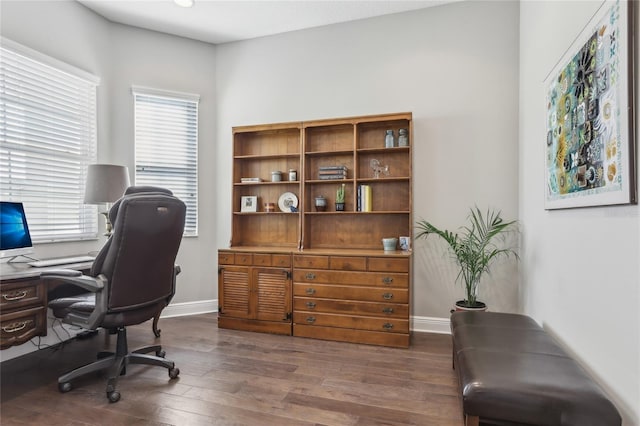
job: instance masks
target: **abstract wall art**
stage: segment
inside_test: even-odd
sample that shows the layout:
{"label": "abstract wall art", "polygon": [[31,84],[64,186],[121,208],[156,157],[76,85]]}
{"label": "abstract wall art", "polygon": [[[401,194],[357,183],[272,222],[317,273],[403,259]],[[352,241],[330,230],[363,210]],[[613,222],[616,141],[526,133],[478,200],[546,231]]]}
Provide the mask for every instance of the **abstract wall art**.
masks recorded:
{"label": "abstract wall art", "polygon": [[[546,94],[545,208],[550,209],[636,203],[635,140],[633,124],[634,78],[632,1],[610,1],[606,0],[599,8],[545,80]],[[574,7],[583,7],[580,2],[576,2]]]}

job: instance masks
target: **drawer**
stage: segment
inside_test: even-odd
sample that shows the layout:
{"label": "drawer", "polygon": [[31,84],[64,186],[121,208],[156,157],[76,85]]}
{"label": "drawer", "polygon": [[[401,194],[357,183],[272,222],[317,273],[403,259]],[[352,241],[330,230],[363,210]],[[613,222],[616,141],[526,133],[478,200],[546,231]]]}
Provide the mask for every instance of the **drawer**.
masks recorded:
{"label": "drawer", "polygon": [[235,254],[230,252],[219,252],[218,255],[218,264],[221,265],[233,265],[235,261]]}
{"label": "drawer", "polygon": [[409,279],[408,274],[396,273],[384,273],[362,272],[324,270],[314,270],[294,269],[294,282],[299,282],[333,284],[356,285],[405,288],[408,288]]}
{"label": "drawer", "polygon": [[331,256],[329,266],[329,268],[334,270],[351,271],[366,271],[366,257],[349,257]]}
{"label": "drawer", "polygon": [[272,257],[272,266],[277,267],[284,267],[289,268],[291,265],[291,257],[290,255],[280,254],[273,254]]}
{"label": "drawer", "polygon": [[319,298],[334,299],[395,303],[408,303],[409,293],[408,289],[366,287],[350,286],[341,286],[320,284],[300,283],[294,283],[294,296]]}
{"label": "drawer", "polygon": [[406,319],[409,317],[409,309],[408,304],[380,303],[374,302],[344,301],[340,300],[309,298],[305,297],[294,297],[294,311],[316,312],[325,313],[333,313],[349,315],[359,315]]}
{"label": "drawer", "polygon": [[254,254],[253,255],[253,263],[251,264],[258,266],[271,266],[272,260],[272,255],[270,254],[256,253]]}
{"label": "drawer", "polygon": [[329,256],[318,256],[298,255],[294,255],[294,267],[301,268],[314,268],[327,269],[329,266]]}
{"label": "drawer", "polygon": [[252,254],[248,253],[236,253],[235,256],[235,264],[238,265],[251,265],[253,261],[253,257]]}
{"label": "drawer", "polygon": [[4,349],[14,345],[20,344],[25,342],[36,336],[42,336],[46,335],[46,308],[42,306],[16,312],[0,315],[0,349]]}
{"label": "drawer", "polygon": [[315,325],[320,326],[376,331],[381,331],[393,333],[409,333],[409,324],[408,320],[404,320],[388,318],[379,318],[362,316],[362,317],[357,316],[330,314],[321,313],[295,312],[293,320],[295,324]]}
{"label": "drawer", "polygon": [[44,282],[38,279],[33,280],[19,281],[11,283],[3,283],[0,289],[0,312],[5,312],[24,307],[33,306],[45,306],[46,288]]}
{"label": "drawer", "polygon": [[368,271],[394,272],[409,272],[409,257],[405,258],[377,257],[370,257],[369,260]]}

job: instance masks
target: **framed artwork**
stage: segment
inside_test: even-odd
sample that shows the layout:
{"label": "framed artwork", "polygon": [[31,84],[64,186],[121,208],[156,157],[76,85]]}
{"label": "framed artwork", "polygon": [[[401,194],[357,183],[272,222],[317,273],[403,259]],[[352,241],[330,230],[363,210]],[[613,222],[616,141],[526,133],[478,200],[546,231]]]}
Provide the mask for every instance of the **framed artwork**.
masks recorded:
{"label": "framed artwork", "polygon": [[242,196],[241,199],[241,212],[257,212],[257,196]]}
{"label": "framed artwork", "polygon": [[[634,100],[633,15],[632,2],[623,0],[605,0],[545,80],[546,99],[545,198],[545,209],[551,209],[636,203],[635,137],[633,128]],[[575,3],[575,7],[584,7],[579,3]]]}

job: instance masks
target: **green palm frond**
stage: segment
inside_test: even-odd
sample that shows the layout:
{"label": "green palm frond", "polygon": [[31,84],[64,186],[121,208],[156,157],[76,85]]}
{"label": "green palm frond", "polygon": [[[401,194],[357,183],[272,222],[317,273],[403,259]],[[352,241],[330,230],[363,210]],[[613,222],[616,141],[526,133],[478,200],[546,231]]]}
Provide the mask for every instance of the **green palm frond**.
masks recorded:
{"label": "green palm frond", "polygon": [[419,220],[416,224],[418,231],[417,238],[426,238],[432,234],[439,236],[447,243],[460,269],[456,279],[462,281],[465,286],[467,302],[472,305],[476,302],[478,284],[483,274],[488,273],[492,262],[501,256],[519,258],[517,252],[510,248],[498,247],[496,238],[502,236],[506,233],[516,229],[517,221],[506,222],[502,219],[500,211],[489,209],[484,213],[476,206],[470,209],[469,217],[469,224],[460,228],[458,232],[453,232],[446,230],[441,230],[426,220]]}

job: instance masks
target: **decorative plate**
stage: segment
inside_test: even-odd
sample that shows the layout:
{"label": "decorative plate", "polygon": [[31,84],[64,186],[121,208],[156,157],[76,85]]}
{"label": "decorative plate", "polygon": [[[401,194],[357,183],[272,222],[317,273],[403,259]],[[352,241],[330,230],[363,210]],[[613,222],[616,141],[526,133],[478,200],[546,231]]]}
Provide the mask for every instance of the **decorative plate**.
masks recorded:
{"label": "decorative plate", "polygon": [[297,208],[298,204],[298,199],[296,195],[290,192],[285,192],[279,197],[278,204],[279,207],[282,212],[291,212],[291,207]]}

